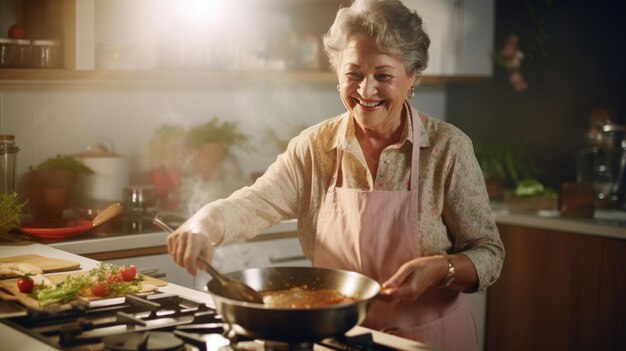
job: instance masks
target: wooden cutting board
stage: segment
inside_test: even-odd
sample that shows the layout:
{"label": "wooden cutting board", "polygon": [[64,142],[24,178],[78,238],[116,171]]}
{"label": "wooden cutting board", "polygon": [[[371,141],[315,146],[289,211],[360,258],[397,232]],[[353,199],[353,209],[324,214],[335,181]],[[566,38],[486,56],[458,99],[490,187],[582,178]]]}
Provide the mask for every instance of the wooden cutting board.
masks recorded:
{"label": "wooden cutting board", "polygon": [[[25,255],[13,256],[0,258],[0,263],[24,263],[32,265],[39,268],[45,273],[61,272],[80,269],[80,263],[78,262],[62,259],[46,257],[34,254],[27,254]],[[18,274],[11,274],[7,275],[0,275],[0,279],[17,277],[21,276]]]}
{"label": "wooden cutting board", "polygon": [[[0,299],[8,301],[16,301],[25,306],[40,309],[37,299],[31,297],[27,294],[21,293],[17,285],[19,278],[0,280],[0,288],[5,290],[4,291],[0,290]],[[144,276],[141,289],[139,293],[149,293],[156,290],[160,286],[164,286],[168,284],[167,282],[162,280]],[[61,274],[45,275],[52,283],[57,284],[65,280],[70,276],[76,276],[82,274],[86,274],[88,273],[83,271],[81,272],[77,272],[65,274]],[[78,298],[87,301],[102,299],[101,297],[80,297]]]}

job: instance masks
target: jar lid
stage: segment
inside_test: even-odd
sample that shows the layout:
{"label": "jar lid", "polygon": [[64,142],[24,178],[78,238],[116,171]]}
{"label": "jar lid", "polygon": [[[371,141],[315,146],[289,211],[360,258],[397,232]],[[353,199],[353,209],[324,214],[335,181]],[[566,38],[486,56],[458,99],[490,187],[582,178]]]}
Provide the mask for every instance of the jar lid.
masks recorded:
{"label": "jar lid", "polygon": [[13,135],[0,135],[0,155],[3,155],[11,153],[15,153],[19,151],[19,149],[15,144],[15,136]]}
{"label": "jar lid", "polygon": [[59,41],[53,40],[33,40],[32,45],[45,46],[57,46],[59,45]]}
{"label": "jar lid", "polygon": [[14,43],[21,45],[29,45],[31,44],[31,40],[25,39],[16,39],[15,38]]}

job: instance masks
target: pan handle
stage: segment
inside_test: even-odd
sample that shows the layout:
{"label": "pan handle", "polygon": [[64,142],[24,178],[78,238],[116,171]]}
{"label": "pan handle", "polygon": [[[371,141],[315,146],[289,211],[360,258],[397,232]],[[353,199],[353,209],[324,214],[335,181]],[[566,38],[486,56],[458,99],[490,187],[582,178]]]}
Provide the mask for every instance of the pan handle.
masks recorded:
{"label": "pan handle", "polygon": [[271,256],[269,258],[269,262],[272,264],[283,263],[290,262],[294,261],[307,260],[307,257],[303,255],[298,255],[294,256],[290,256],[282,257],[275,258]]}

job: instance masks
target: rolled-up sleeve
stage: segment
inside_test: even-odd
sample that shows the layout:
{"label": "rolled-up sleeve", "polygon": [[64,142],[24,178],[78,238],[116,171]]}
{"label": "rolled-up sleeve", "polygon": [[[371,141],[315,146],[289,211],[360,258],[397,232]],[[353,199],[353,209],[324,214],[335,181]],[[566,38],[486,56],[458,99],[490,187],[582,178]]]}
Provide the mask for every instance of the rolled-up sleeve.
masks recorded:
{"label": "rolled-up sleeve", "polygon": [[466,255],[472,262],[479,278],[478,291],[482,292],[497,280],[504,262],[505,252],[495,221],[495,216],[491,208],[482,173],[473,151],[471,140],[463,134],[457,140],[458,145],[454,146],[455,151],[450,159],[449,168],[446,179],[445,190],[443,216],[449,235],[453,241],[452,252]]}

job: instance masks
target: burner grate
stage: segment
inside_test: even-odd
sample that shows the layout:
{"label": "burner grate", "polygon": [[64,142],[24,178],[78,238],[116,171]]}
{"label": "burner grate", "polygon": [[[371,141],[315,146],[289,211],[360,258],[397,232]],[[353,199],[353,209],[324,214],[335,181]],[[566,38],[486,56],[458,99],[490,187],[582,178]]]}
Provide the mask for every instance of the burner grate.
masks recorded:
{"label": "burner grate", "polygon": [[144,296],[131,296],[88,303],[70,304],[56,310],[47,311],[29,310],[26,316],[2,319],[1,322],[61,350],[73,351],[116,350],[126,350],[123,345],[129,344],[132,350],[146,350],[153,349],[162,342],[167,346],[164,350],[201,351],[261,350],[266,351],[353,350],[387,351],[393,349],[375,343],[371,333],[327,339],[317,342],[304,342],[288,343],[250,339],[235,332],[237,326],[229,326],[215,310],[202,303],[171,294],[158,293]]}

